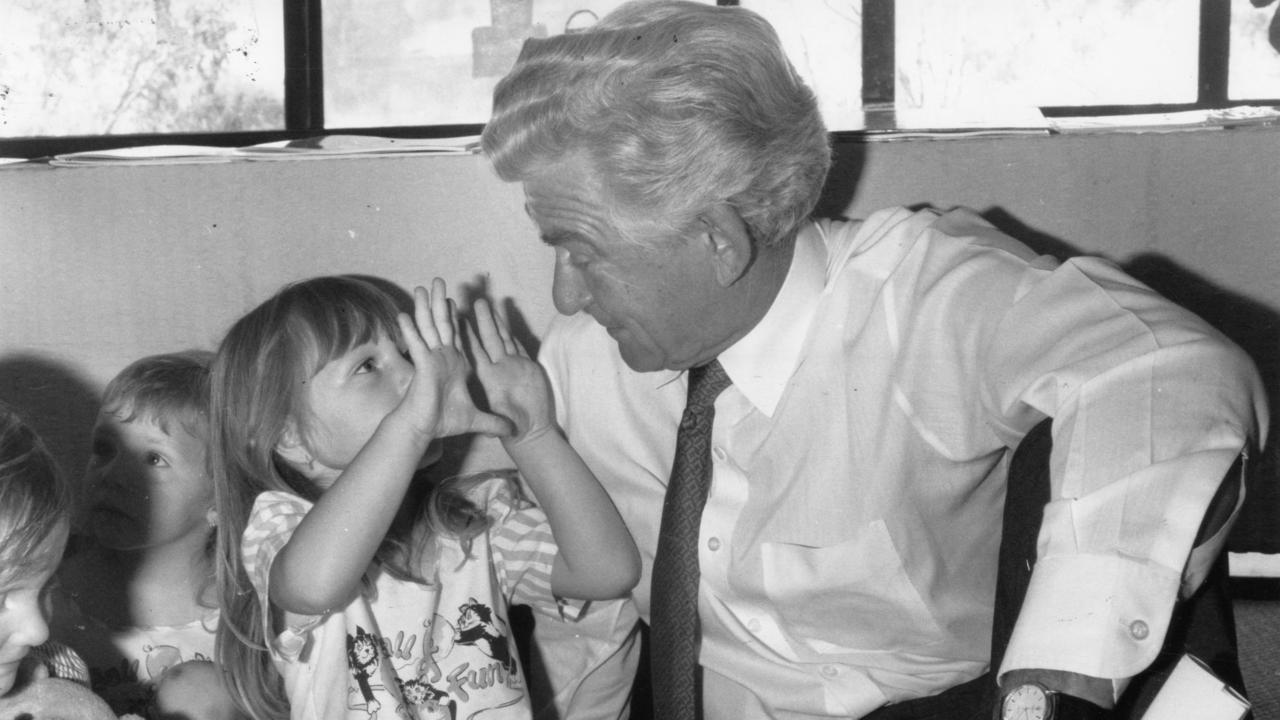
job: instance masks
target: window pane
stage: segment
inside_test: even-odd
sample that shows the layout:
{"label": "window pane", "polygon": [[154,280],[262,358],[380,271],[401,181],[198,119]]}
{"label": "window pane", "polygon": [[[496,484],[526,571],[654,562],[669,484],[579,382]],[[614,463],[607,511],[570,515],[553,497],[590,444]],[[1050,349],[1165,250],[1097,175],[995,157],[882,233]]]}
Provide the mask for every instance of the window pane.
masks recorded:
{"label": "window pane", "polygon": [[757,12],[768,20],[778,33],[792,63],[817,95],[824,120],[829,130],[843,130],[861,127],[862,63],[862,0],[828,0],[824,2],[805,1],[792,3],[775,0],[740,0],[739,5]]}
{"label": "window pane", "polygon": [[976,0],[948,3],[925,0],[896,0],[896,102],[900,107],[977,109],[985,107],[1180,103],[1197,100],[1199,0],[1071,0],[1060,2],[1017,0]]}
{"label": "window pane", "polygon": [[6,137],[233,131],[283,128],[283,11],[279,0],[6,0],[0,4],[0,102],[0,134]]}
{"label": "window pane", "polygon": [[323,14],[325,125],[331,128],[447,124],[481,124],[489,118],[493,86],[510,69],[525,37],[545,37],[588,25],[622,2],[618,0],[436,0],[412,3],[400,0],[325,0]]}
{"label": "window pane", "polygon": [[1231,15],[1228,97],[1233,100],[1272,99],[1280,98],[1280,8],[1275,2],[1259,8],[1250,0],[1232,0]]}

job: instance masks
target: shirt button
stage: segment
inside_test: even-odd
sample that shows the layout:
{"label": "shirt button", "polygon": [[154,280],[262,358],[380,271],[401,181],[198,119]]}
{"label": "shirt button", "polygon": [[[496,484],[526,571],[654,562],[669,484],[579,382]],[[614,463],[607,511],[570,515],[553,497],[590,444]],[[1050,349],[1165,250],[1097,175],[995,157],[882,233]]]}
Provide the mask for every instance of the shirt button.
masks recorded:
{"label": "shirt button", "polygon": [[762,625],[758,619],[754,619],[754,618],[748,621],[747,626],[748,630],[754,633],[760,632]]}
{"label": "shirt button", "polygon": [[727,454],[723,448],[716,446],[718,447],[714,447],[712,451],[714,456],[717,460],[723,461],[727,458]]}
{"label": "shirt button", "polygon": [[839,673],[839,669],[832,665],[824,665],[821,669],[821,674],[828,678],[835,678]]}
{"label": "shirt button", "polygon": [[707,542],[708,549],[714,552],[721,548],[721,542],[719,538],[715,537],[711,537]]}
{"label": "shirt button", "polygon": [[1132,638],[1136,640],[1143,640],[1148,637],[1150,631],[1147,623],[1141,620],[1134,620],[1129,626],[1129,631]]}

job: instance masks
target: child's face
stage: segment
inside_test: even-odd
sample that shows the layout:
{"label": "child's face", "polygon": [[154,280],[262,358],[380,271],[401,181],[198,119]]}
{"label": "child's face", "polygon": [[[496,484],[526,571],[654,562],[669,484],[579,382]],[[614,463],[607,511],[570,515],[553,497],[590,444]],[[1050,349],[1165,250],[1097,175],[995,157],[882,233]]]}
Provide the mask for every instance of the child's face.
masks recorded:
{"label": "child's face", "polygon": [[[376,340],[356,347],[326,364],[306,384],[305,401],[309,411],[304,443],[315,461],[315,467],[299,469],[323,487],[329,486],[369,440],[383,419],[398,406],[414,376],[414,367],[391,338],[381,333]],[[418,465],[423,467],[440,458],[440,444],[433,442]]]}
{"label": "child's face", "polygon": [[111,413],[101,413],[94,428],[92,451],[85,477],[89,503],[87,521],[94,538],[105,547],[120,550],[143,550],[187,542],[193,545],[205,542],[209,528],[207,515],[213,504],[213,487],[205,472],[205,447],[203,442],[192,436],[177,422],[168,422],[170,433],[164,432],[157,423],[141,416],[126,422]]}
{"label": "child's face", "polygon": [[8,692],[14,684],[20,664],[30,649],[45,642],[49,635],[44,589],[58,567],[67,540],[68,524],[63,521],[28,559],[29,564],[25,571],[10,577],[0,577],[0,697]]}

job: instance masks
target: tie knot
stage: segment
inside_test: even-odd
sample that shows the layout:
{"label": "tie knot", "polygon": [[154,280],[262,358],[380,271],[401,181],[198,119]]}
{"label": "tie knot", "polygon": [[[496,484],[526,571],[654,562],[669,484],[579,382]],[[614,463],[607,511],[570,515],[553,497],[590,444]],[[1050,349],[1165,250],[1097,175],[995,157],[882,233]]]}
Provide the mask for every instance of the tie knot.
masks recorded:
{"label": "tie knot", "polygon": [[718,395],[732,383],[725,370],[718,360],[714,360],[707,364],[690,368],[688,372],[689,380],[686,410],[694,410],[712,406]]}

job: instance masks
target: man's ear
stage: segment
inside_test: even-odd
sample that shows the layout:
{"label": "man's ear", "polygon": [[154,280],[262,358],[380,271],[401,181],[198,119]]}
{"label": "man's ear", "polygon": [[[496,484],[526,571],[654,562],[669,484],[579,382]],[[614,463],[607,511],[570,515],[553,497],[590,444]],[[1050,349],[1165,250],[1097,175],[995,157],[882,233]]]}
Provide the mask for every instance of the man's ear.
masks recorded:
{"label": "man's ear", "polygon": [[718,202],[699,215],[703,240],[708,243],[717,282],[723,287],[730,286],[743,276],[751,263],[754,249],[749,230],[735,207],[726,202]]}
{"label": "man's ear", "polygon": [[306,474],[306,470],[314,465],[314,459],[302,439],[299,430],[294,422],[290,421],[274,451],[293,467]]}

